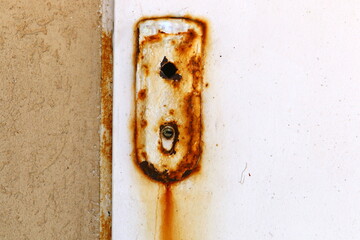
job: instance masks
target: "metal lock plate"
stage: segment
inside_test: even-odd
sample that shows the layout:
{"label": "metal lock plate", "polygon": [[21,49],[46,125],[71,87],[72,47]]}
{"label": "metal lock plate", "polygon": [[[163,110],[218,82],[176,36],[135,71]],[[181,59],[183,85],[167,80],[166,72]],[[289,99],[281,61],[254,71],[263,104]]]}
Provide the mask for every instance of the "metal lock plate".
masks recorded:
{"label": "metal lock plate", "polygon": [[197,166],[202,150],[202,142],[201,138],[202,132],[201,97],[203,77],[203,48],[206,30],[204,25],[199,21],[183,18],[157,18],[141,20],[138,24],[138,44],[136,62],[136,94],[135,149],[136,162],[146,175],[155,180],[167,183],[181,180],[189,175]]}

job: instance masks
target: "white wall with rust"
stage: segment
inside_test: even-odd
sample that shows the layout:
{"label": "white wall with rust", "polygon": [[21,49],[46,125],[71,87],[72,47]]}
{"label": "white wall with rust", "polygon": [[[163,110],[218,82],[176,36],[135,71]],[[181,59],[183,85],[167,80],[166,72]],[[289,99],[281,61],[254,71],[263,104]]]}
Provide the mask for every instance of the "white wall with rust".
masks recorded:
{"label": "white wall with rust", "polygon": [[163,202],[163,185],[152,182],[137,170],[132,158],[132,137],[131,120],[134,115],[134,67],[133,63],[134,39],[134,25],[140,18],[166,15],[203,17],[209,21],[209,38],[204,80],[210,86],[203,91],[204,149],[199,173],[172,187],[173,206],[175,210],[171,220],[173,239],[222,239],[226,240],[249,239],[357,239],[360,234],[360,137],[360,23],[359,18],[360,2],[327,0],[313,1],[254,0],[201,1],[197,0],[169,1],[159,0],[149,1],[141,0],[135,1],[119,0],[115,2],[114,75],[113,230],[113,239],[161,239],[161,210]]}

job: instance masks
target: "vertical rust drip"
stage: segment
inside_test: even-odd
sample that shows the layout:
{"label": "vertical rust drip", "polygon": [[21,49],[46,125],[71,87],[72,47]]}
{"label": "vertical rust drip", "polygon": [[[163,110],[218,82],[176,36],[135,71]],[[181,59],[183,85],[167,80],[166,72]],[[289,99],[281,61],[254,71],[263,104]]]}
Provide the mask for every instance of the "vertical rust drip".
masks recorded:
{"label": "vertical rust drip", "polygon": [[111,213],[112,209],[112,205],[111,201],[112,197],[112,103],[112,91],[113,69],[113,58],[112,33],[106,32],[102,32],[101,63],[102,70],[101,81],[101,133],[100,172],[100,240],[111,240],[112,220]]}
{"label": "vertical rust drip", "polygon": [[165,186],[165,190],[162,201],[163,211],[162,221],[161,228],[161,235],[160,239],[163,240],[175,240],[173,228],[174,224],[174,200],[172,194],[171,186],[170,184],[166,184]]}

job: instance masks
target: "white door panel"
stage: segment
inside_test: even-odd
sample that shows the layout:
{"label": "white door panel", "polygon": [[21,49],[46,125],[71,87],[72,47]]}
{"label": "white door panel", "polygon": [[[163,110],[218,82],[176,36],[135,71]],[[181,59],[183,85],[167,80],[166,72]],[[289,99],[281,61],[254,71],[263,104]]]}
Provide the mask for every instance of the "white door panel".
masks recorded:
{"label": "white door panel", "polygon": [[[291,239],[359,239],[360,233],[360,34],[360,1],[263,1],[259,0],[251,1],[208,1],[192,0],[174,1],[116,0],[115,4],[114,65],[113,208],[113,239],[182,239],[186,240]],[[152,181],[144,175],[133,161],[133,122],[135,114],[135,66],[133,59],[136,40],[135,25],[141,18],[170,15],[205,18],[208,26],[203,82],[210,84],[202,90],[203,150],[199,164],[201,170],[167,189],[163,184]]]}

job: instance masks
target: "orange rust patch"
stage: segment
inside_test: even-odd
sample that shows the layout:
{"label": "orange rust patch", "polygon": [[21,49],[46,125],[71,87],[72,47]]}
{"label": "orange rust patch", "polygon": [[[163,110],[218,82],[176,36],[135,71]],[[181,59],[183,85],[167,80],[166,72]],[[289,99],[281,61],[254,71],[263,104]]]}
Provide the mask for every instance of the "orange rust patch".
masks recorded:
{"label": "orange rust patch", "polygon": [[100,218],[101,229],[102,229],[100,233],[100,239],[103,240],[111,240],[111,236],[112,223],[111,216],[106,217],[103,215],[101,215]]}
{"label": "orange rust patch", "polygon": [[[209,25],[207,20],[203,18],[197,18],[189,15],[185,15],[182,17],[178,17],[170,15],[167,15],[163,16],[142,17],[134,26],[134,34],[135,36],[139,36],[139,29],[138,27],[141,22],[148,20],[152,20],[173,19],[180,19],[192,21],[199,25],[201,27],[202,35],[202,41],[204,48],[202,49],[203,51],[203,55],[205,55],[205,48],[207,44],[208,36],[208,27]],[[135,66],[139,56],[139,50],[140,46],[138,41],[136,41],[135,46],[134,44],[135,48],[133,54],[133,60]],[[164,33],[161,31],[157,31],[159,32],[155,35],[149,36],[150,38],[150,42],[160,42]],[[187,41],[188,41],[196,36],[196,32],[194,36],[191,32],[188,36]],[[176,41],[172,41],[171,44],[174,45]],[[180,53],[183,50],[187,50],[185,49],[179,49]],[[144,40],[141,44],[145,43],[145,41]],[[145,56],[141,56],[142,59]]]}
{"label": "orange rust patch", "polygon": [[194,78],[194,82],[193,87],[196,88],[201,84],[202,78],[202,62],[200,57],[192,56],[187,66],[188,66],[189,71],[192,73]]}
{"label": "orange rust patch", "polygon": [[164,207],[163,212],[163,216],[161,230],[161,234],[160,239],[163,240],[174,240],[173,228],[174,210],[174,202],[171,187],[172,186],[167,184],[166,186],[165,184],[165,192],[162,200],[162,204]]}
{"label": "orange rust patch", "polygon": [[147,126],[147,121],[143,119],[141,121],[141,127],[144,128]]}
{"label": "orange rust patch", "polygon": [[147,159],[147,153],[146,152],[142,152],[141,154],[144,159]]}
{"label": "orange rust patch", "polygon": [[170,115],[174,115],[175,111],[174,109],[170,109],[169,112]]}
{"label": "orange rust patch", "polygon": [[160,31],[158,31],[158,33],[154,35],[148,36],[147,35],[143,41],[143,43],[153,43],[161,41],[163,37],[164,33]]}
{"label": "orange rust patch", "polygon": [[193,41],[197,36],[196,32],[192,29],[190,29],[186,34],[181,43],[176,49],[179,53],[180,54],[189,54],[188,52],[193,49],[192,48]]}
{"label": "orange rust patch", "polygon": [[143,64],[145,65],[142,66],[144,70],[146,76],[149,76],[149,72],[150,73],[148,65]]}
{"label": "orange rust patch", "polygon": [[177,168],[181,169],[189,169],[181,173],[184,174],[180,177],[187,177],[196,166],[200,158],[202,151],[202,142],[197,140],[201,139],[202,128],[201,113],[201,109],[198,109],[199,104],[201,101],[201,95],[195,92],[189,93],[186,97],[184,101],[185,102],[183,111],[188,117],[189,115],[189,120],[190,124],[185,128],[187,132],[185,134],[190,138],[188,142],[187,153],[184,157],[184,159]]}
{"label": "orange rust patch", "polygon": [[143,89],[139,91],[138,94],[138,99],[140,100],[144,100],[146,97],[147,93],[147,89]]}
{"label": "orange rust patch", "polygon": [[102,71],[101,76],[101,122],[102,134],[100,146],[101,151],[100,152],[100,237],[101,240],[111,240],[111,235],[112,221],[111,214],[112,208],[111,204],[112,192],[112,119],[112,83],[113,75],[112,33],[102,32],[101,59],[101,67]]}
{"label": "orange rust patch", "polygon": [[101,62],[102,66],[101,87],[101,91],[102,109],[104,113],[102,117],[101,123],[105,125],[105,128],[111,131],[112,129],[112,82],[113,76],[112,53],[112,38],[111,34],[106,34],[104,31],[102,34],[102,49]]}

